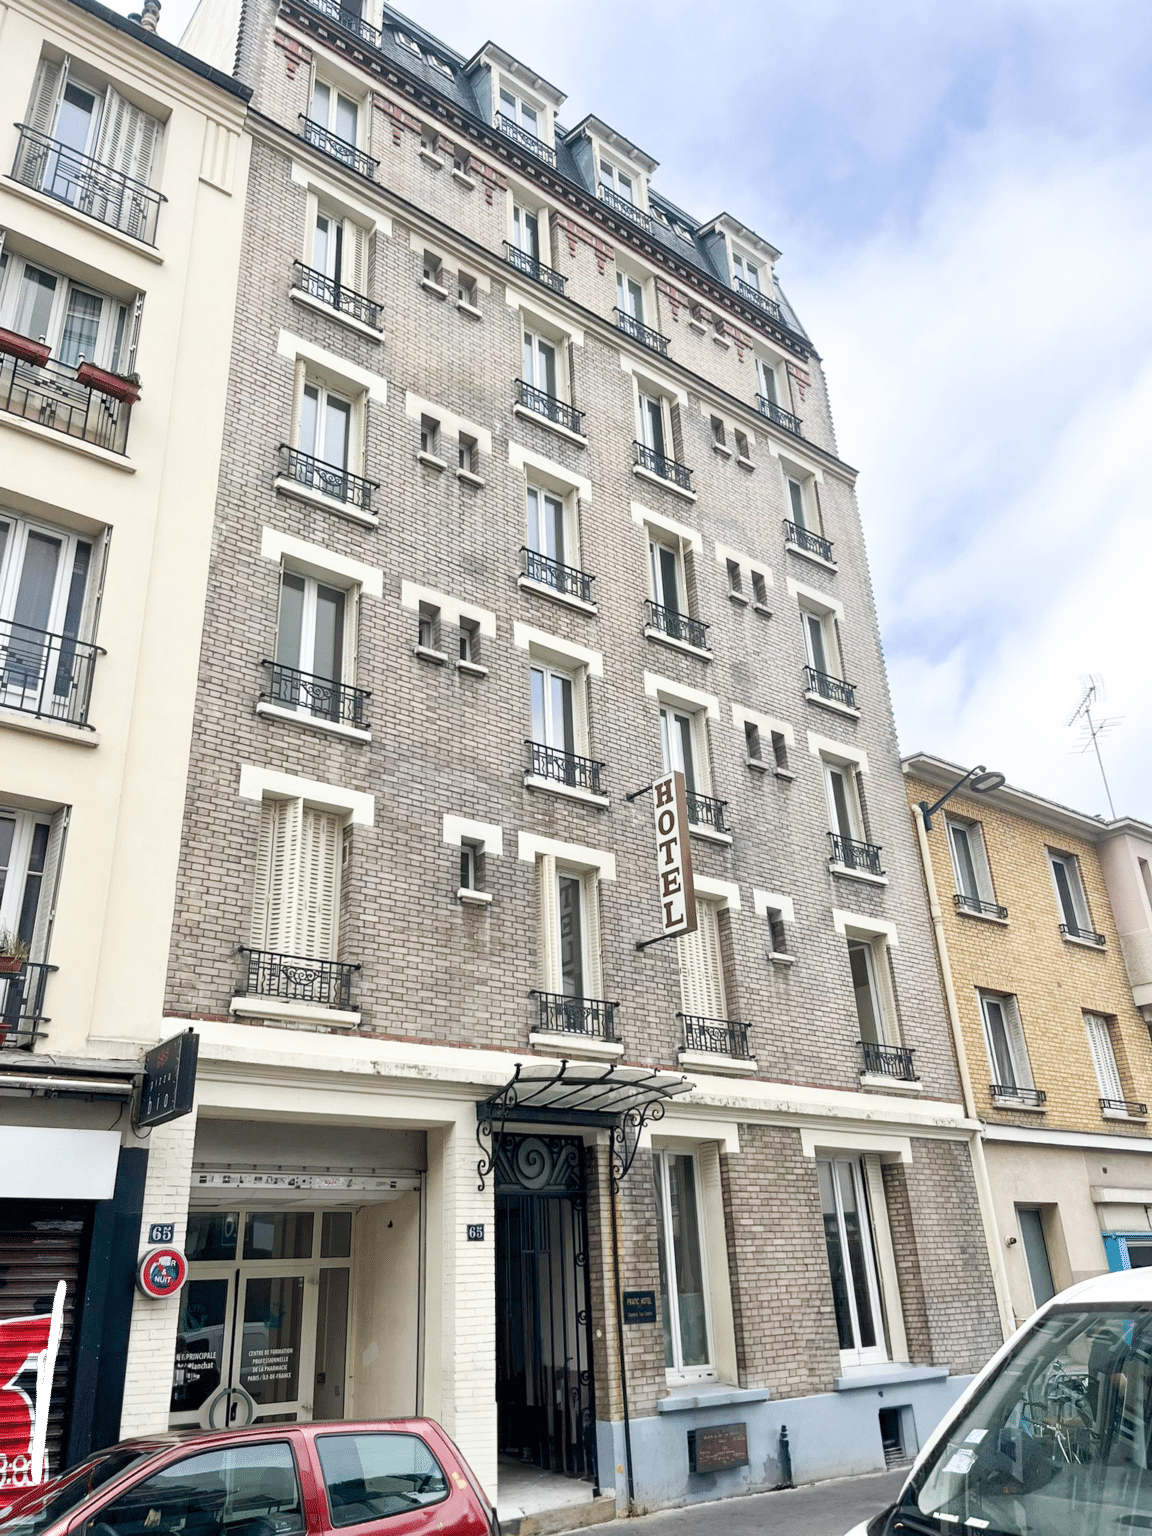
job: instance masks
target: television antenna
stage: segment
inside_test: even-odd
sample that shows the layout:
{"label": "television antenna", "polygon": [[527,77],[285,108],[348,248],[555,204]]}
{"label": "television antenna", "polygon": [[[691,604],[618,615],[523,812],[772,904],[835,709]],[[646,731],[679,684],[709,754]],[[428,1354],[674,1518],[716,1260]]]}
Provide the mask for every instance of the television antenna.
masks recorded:
{"label": "television antenna", "polygon": [[1099,711],[1106,700],[1106,690],[1103,677],[1099,674],[1081,675],[1082,698],[1068,724],[1070,728],[1079,721],[1082,743],[1076,750],[1082,754],[1090,749],[1094,750],[1113,820],[1116,814],[1099,746],[1099,738],[1119,726],[1121,717],[1103,718],[1094,718],[1093,709]]}

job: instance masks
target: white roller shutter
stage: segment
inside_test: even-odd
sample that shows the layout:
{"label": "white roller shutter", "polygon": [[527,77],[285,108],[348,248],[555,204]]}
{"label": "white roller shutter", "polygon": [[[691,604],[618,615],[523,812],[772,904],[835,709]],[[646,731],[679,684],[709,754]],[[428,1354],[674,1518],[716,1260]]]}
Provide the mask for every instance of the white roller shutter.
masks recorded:
{"label": "white roller shutter", "polygon": [[1084,1014],[1089,1047],[1099,1086],[1101,1098],[1123,1101],[1125,1097],[1118,1070],[1108,1022],[1104,1017],[1094,1014]]}
{"label": "white roller shutter", "polygon": [[318,959],[335,959],[338,927],[339,881],[342,840],[342,819],[338,814],[304,807],[301,826],[299,898],[296,931],[298,947],[294,953]]}
{"label": "white roller shutter", "polygon": [[727,1015],[719,937],[717,909],[713,903],[697,901],[697,930],[677,940],[681,981],[682,1009],[685,1014],[716,1019],[725,1019]]}
{"label": "white roller shutter", "polygon": [[540,928],[540,968],[543,990],[555,993],[562,991],[560,977],[558,888],[555,856],[542,854],[537,861]]}

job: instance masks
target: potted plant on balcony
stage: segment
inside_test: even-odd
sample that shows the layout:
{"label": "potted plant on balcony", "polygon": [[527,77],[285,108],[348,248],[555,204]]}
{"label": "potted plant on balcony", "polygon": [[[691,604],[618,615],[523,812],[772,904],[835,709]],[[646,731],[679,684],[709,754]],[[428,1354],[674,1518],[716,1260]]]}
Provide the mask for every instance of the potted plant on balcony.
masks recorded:
{"label": "potted plant on balcony", "polygon": [[81,360],[77,368],[77,379],[80,383],[129,405],[134,404],[138,399],[141,392],[140,378],[137,374],[125,376],[100,368],[89,362]]}
{"label": "potted plant on balcony", "polygon": [[22,968],[28,956],[28,945],[9,930],[0,929],[0,975],[16,975]]}
{"label": "potted plant on balcony", "polygon": [[0,353],[8,354],[19,360],[41,367],[47,362],[52,348],[46,343],[5,328],[0,327]]}

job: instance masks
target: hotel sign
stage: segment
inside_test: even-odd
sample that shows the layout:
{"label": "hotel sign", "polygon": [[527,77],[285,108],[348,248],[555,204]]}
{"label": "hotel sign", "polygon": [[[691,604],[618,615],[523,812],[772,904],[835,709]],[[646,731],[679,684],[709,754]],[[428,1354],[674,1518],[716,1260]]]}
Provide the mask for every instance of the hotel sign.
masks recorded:
{"label": "hotel sign", "polygon": [[684,775],[675,771],[656,781],[652,787],[657,848],[657,871],[661,918],[660,938],[670,938],[694,932],[698,926],[694,891]]}

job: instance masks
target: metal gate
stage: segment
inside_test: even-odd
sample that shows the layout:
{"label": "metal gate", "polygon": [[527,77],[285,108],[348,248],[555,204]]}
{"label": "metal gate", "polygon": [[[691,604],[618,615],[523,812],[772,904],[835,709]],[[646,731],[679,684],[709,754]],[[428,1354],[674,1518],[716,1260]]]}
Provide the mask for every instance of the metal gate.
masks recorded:
{"label": "metal gate", "polygon": [[598,1483],[595,1440],[596,1420],[590,1333],[590,1286],[587,1259],[587,1220],[584,1147],[580,1138],[501,1134],[494,1148],[496,1223],[496,1316],[498,1433],[500,1452],[544,1469]]}

